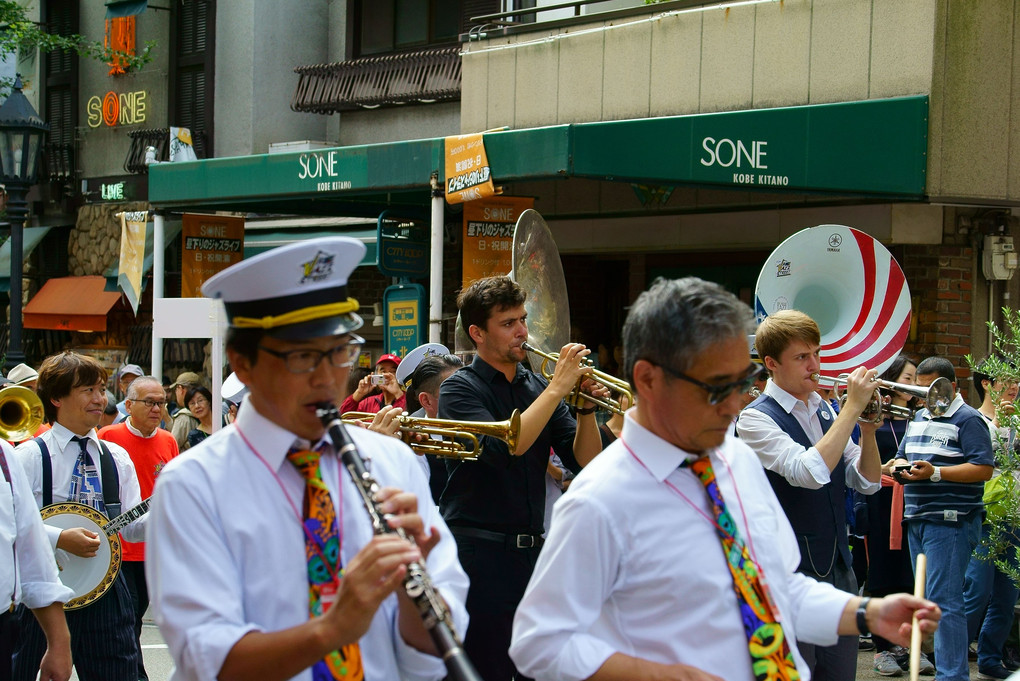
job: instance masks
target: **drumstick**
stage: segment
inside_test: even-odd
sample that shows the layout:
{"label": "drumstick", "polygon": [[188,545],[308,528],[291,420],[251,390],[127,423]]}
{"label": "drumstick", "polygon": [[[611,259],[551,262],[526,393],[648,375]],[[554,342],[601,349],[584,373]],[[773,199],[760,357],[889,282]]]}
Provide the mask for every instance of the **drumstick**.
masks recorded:
{"label": "drumstick", "polygon": [[[916,613],[915,613],[912,619],[912,624],[909,661],[909,673],[910,681],[918,681],[919,675],[922,634]],[[924,598],[926,569],[926,555],[920,552],[916,559],[914,596],[918,598]]]}

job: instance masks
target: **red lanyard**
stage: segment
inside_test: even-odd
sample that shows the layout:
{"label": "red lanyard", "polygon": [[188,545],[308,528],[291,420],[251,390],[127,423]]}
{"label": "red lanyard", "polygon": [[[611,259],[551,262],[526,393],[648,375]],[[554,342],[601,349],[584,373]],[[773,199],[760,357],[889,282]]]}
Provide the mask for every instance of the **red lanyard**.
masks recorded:
{"label": "red lanyard", "polygon": [[[327,569],[334,582],[338,581],[342,575],[339,558],[336,567],[330,567],[330,563],[323,554],[318,542],[306,526],[303,515],[298,509],[276,472],[253,446],[237,424],[235,422],[235,429],[249,449],[266,468],[280,487],[302,529]],[[342,536],[342,505],[343,491],[339,468],[338,469],[338,483],[337,487],[340,500],[339,504],[333,503],[336,514],[338,534]],[[306,486],[307,481],[302,480]]]}

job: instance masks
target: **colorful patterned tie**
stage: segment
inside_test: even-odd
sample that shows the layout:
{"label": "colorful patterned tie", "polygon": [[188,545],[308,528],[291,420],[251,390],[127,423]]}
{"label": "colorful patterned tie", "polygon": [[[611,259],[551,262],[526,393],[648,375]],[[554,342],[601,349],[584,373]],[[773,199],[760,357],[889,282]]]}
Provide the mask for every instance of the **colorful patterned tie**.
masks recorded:
{"label": "colorful patterned tie", "polygon": [[97,469],[87,449],[88,438],[78,437],[73,437],[72,441],[78,444],[80,452],[72,473],[71,482],[68,498],[82,504],[92,507],[105,515],[106,511]]}
{"label": "colorful patterned tie", "polygon": [[781,625],[776,619],[759,575],[759,567],[751,557],[738,533],[738,529],[727,509],[718,486],[708,456],[685,462],[698,477],[706,489],[715,512],[717,533],[720,537],[739,603],[755,677],[759,681],[795,681],[800,678]]}
{"label": "colorful patterned tie", "polygon": [[[306,481],[303,505],[304,511],[304,528],[309,586],[309,608],[310,618],[321,616],[327,610],[336,597],[343,571],[340,565],[340,541],[335,511],[330,494],[322,478],[320,468],[320,450],[292,450],[287,455],[288,460],[296,467]],[[332,681],[336,680],[355,681],[362,680],[364,676],[359,645],[354,643],[330,653],[312,667],[313,681]]]}

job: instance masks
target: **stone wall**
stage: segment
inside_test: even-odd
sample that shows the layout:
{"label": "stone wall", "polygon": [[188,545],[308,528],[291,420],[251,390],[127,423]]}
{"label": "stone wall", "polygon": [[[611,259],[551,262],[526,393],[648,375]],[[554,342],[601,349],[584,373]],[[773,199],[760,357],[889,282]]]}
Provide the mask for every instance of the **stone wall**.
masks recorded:
{"label": "stone wall", "polygon": [[131,202],[127,203],[87,204],[79,209],[75,228],[70,234],[68,248],[68,275],[73,276],[100,275],[119,258],[121,227],[120,219],[115,215],[123,211],[134,211],[145,210],[149,207],[146,202]]}

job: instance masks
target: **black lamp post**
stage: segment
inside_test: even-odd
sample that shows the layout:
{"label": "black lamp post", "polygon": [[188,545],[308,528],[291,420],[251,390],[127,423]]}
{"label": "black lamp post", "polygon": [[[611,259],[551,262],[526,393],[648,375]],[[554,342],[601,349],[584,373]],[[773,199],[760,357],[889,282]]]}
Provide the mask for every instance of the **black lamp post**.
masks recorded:
{"label": "black lamp post", "polygon": [[5,186],[7,195],[7,213],[11,227],[10,320],[8,346],[4,373],[25,360],[21,342],[22,322],[23,227],[28,213],[27,195],[30,188],[36,181],[39,152],[45,135],[50,127],[43,121],[22,92],[22,82],[19,74],[7,99],[0,108],[0,182]]}

